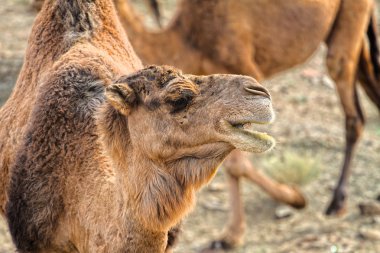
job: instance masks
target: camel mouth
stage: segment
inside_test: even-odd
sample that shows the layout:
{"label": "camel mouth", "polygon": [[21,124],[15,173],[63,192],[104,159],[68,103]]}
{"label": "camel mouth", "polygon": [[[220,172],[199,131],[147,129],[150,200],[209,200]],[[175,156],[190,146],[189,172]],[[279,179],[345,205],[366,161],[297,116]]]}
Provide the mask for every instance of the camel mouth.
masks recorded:
{"label": "camel mouth", "polygon": [[231,121],[225,120],[222,125],[222,126],[227,133],[227,138],[228,142],[238,149],[245,151],[256,153],[262,153],[271,150],[275,145],[275,139],[271,136],[265,132],[262,132],[255,129],[255,125],[268,125],[272,123],[272,120],[264,121],[251,120]]}

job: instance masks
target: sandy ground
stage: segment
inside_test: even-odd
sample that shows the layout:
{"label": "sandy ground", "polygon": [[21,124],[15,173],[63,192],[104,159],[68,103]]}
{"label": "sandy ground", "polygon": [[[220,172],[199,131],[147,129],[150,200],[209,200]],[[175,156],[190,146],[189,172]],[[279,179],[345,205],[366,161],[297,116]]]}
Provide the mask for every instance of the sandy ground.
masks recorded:
{"label": "sandy ground", "polygon": [[[364,252],[380,252],[380,217],[369,217],[361,216],[357,207],[358,203],[375,199],[380,192],[380,118],[378,112],[362,93],[361,95],[367,118],[367,125],[352,165],[352,176],[350,181],[348,211],[346,215],[340,218],[326,218],[323,213],[329,201],[331,190],[337,179],[342,161],[344,140],[343,117],[335,89],[331,81],[326,75],[324,60],[325,49],[322,47],[308,63],[264,82],[272,94],[277,115],[276,123],[270,127],[269,132],[277,138],[278,144],[274,151],[266,155],[252,156],[252,160],[257,167],[266,170],[271,170],[267,162],[288,153],[301,157],[311,155],[311,159],[319,165],[319,175],[302,188],[308,200],[308,207],[301,211],[293,211],[290,217],[278,220],[274,216],[280,205],[274,202],[255,186],[247,182],[243,182],[242,193],[245,203],[247,230],[244,244],[233,252],[275,253],[280,252]],[[30,10],[26,0],[2,0],[0,7],[0,104],[4,103],[11,91],[22,63],[28,35],[35,13]],[[176,252],[197,252],[220,233],[228,216],[228,205],[227,186],[224,180],[223,170],[220,170],[213,181],[198,194],[197,205],[194,210],[186,219]],[[14,252],[4,219],[0,218],[0,253]]]}

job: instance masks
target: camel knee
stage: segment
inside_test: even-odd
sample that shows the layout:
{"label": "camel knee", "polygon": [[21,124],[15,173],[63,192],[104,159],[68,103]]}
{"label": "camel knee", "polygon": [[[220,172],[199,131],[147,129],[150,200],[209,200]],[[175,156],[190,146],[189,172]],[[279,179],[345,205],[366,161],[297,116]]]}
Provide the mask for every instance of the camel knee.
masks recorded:
{"label": "camel knee", "polygon": [[347,117],[346,120],[346,139],[347,143],[356,143],[357,141],[360,137],[363,131],[364,123],[359,117]]}
{"label": "camel knee", "polygon": [[223,164],[226,171],[230,176],[236,177],[240,177],[245,175],[247,170],[248,169],[250,165],[250,161],[248,159],[242,152],[238,151],[233,151],[227,158],[224,162]]}
{"label": "camel knee", "polygon": [[354,57],[350,57],[347,55],[341,55],[332,51],[329,51],[326,60],[326,64],[330,77],[335,81],[343,80],[352,81],[349,79],[353,79],[355,71],[355,65]]}
{"label": "camel knee", "polygon": [[356,66],[354,57],[346,56],[332,52],[329,52],[326,60],[326,64],[331,78],[335,81],[337,91],[344,111],[346,115],[357,116],[358,112],[358,107],[355,103],[355,88]]}

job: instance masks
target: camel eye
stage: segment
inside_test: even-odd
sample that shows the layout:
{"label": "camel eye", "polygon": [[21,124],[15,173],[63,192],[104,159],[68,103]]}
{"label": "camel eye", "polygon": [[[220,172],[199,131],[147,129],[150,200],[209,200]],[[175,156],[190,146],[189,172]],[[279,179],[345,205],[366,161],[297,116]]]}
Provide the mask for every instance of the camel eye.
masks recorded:
{"label": "camel eye", "polygon": [[171,100],[167,102],[172,106],[172,110],[171,113],[176,113],[181,111],[186,108],[189,103],[191,99],[190,97],[181,97],[176,100]]}
{"label": "camel eye", "polygon": [[179,81],[175,79],[173,81],[167,85],[168,89],[167,90],[165,101],[166,102],[172,107],[172,113],[180,112],[181,111],[185,109],[192,100],[198,93],[197,87],[192,83],[190,82],[186,82],[182,80]]}

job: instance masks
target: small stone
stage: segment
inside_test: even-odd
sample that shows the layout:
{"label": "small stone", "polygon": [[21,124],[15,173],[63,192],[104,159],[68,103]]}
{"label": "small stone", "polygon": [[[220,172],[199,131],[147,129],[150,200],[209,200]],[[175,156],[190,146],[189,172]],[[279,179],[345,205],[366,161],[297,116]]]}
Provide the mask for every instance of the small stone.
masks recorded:
{"label": "small stone", "polygon": [[313,85],[317,85],[321,82],[320,79],[320,78],[315,77],[310,79],[310,83]]}
{"label": "small stone", "polygon": [[293,209],[287,206],[281,206],[277,208],[276,207],[275,214],[275,218],[278,219],[283,219],[288,218],[294,215],[294,213]]}
{"label": "small stone", "polygon": [[330,251],[331,253],[335,253],[339,251],[339,247],[337,245],[333,245],[330,247]]}
{"label": "small stone", "polygon": [[329,88],[334,89],[335,86],[333,81],[328,76],[324,75],[321,80],[323,85],[327,86]]}
{"label": "small stone", "polygon": [[374,241],[379,241],[380,239],[380,231],[375,229],[367,228],[360,228],[359,231],[359,235],[362,239]]}
{"label": "small stone", "polygon": [[220,183],[214,182],[212,183],[206,187],[206,190],[210,192],[220,192],[225,191],[226,186],[225,183]]}
{"label": "small stone", "polygon": [[199,204],[202,206],[206,209],[208,210],[215,211],[220,211],[224,212],[228,211],[228,207],[223,203],[219,201],[210,199],[209,200],[203,201]]}
{"label": "small stone", "polygon": [[372,223],[375,224],[380,224],[380,216],[376,216],[372,217]]}
{"label": "small stone", "polygon": [[373,216],[380,215],[380,204],[375,202],[367,202],[365,203],[361,203],[358,205],[359,211],[360,209],[360,214],[363,216]]}

